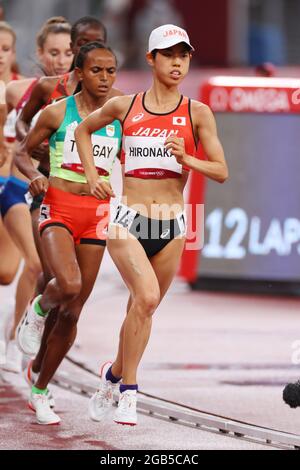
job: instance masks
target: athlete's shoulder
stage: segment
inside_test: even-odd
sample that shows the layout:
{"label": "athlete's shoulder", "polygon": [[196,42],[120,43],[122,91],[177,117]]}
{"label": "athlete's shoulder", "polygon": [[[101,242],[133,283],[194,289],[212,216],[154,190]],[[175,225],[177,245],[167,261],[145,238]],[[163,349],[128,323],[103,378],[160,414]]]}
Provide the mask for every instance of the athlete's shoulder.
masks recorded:
{"label": "athlete's shoulder", "polygon": [[199,122],[200,123],[206,120],[210,120],[213,119],[213,114],[209,106],[201,102],[195,100],[191,100],[191,110],[193,121],[195,120]]}
{"label": "athlete's shoulder", "polygon": [[36,78],[32,77],[28,77],[20,80],[13,80],[9,82],[6,88],[9,89],[15,89],[17,90],[23,87],[30,86],[31,84],[32,83],[37,80]]}
{"label": "athlete's shoulder", "polygon": [[205,114],[206,113],[212,112],[211,111],[208,105],[204,104],[205,103],[195,100],[191,99],[191,108],[193,112]]}
{"label": "athlete's shoulder", "polygon": [[40,128],[44,128],[51,129],[55,131],[59,128],[64,118],[65,114],[65,105],[61,102],[49,104],[42,110],[39,116],[36,124],[33,129],[39,130]]}
{"label": "athlete's shoulder", "polygon": [[50,110],[49,113],[55,113],[53,114],[59,113],[65,110],[67,102],[72,96],[72,95],[68,97],[65,97],[57,101],[55,101],[52,103],[49,104],[44,108]]}
{"label": "athlete's shoulder", "polygon": [[33,78],[26,78],[22,80],[14,80],[9,83],[6,88],[6,93],[7,101],[12,104],[16,106],[19,100],[26,91],[32,84],[37,79]]}
{"label": "athlete's shoulder", "polygon": [[56,85],[58,81],[61,77],[59,76],[53,76],[49,77],[41,77],[38,81],[37,85],[36,86],[39,90],[44,92],[46,94],[51,94],[55,88]]}
{"label": "athlete's shoulder", "polygon": [[44,120],[48,123],[52,123],[54,128],[57,127],[57,123],[60,123],[64,117],[66,108],[66,104],[67,98],[66,98],[50,104],[45,107],[42,112],[43,120]]}
{"label": "athlete's shoulder", "polygon": [[124,110],[128,107],[129,107],[135,95],[123,95],[121,96],[116,96],[109,99],[106,104],[111,108],[119,112],[125,111]]}
{"label": "athlete's shoulder", "polygon": [[116,105],[123,106],[131,103],[135,96],[136,95],[123,95],[121,96],[117,96],[113,98],[110,99],[110,101],[114,102]]}

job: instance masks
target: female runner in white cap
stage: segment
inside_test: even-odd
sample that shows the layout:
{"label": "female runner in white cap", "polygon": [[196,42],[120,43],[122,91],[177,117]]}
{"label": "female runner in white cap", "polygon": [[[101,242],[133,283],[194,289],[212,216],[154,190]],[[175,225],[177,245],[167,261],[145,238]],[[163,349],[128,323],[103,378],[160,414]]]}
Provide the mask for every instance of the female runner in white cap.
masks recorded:
{"label": "female runner in white cap", "polygon": [[[154,75],[151,89],[133,96],[114,97],[79,125],[75,132],[78,149],[92,194],[100,199],[114,195],[111,186],[100,179],[95,168],[92,154],[91,133],[117,119],[123,124],[123,146],[121,160],[123,167],[123,196],[116,213],[109,224],[108,247],[110,254],[126,284],[130,294],[126,317],[121,329],[118,354],[114,362],[103,364],[100,388],[91,399],[89,408],[91,418],[98,421],[102,420],[111,407],[113,389],[122,378],[119,403],[113,421],[122,424],[135,425],[137,421],[136,409],[137,369],[149,339],[153,314],[167,291],[175,275],[185,242],[186,220],[184,209],[183,191],[188,178],[189,170],[193,170],[221,183],[229,176],[222,147],[218,139],[215,121],[211,110],[205,105],[181,95],[177,88],[189,71],[192,49],[186,30],[173,25],[164,25],[152,31],[149,40],[149,49],[146,57]],[[208,160],[204,161],[195,158],[196,148],[200,140]]]}

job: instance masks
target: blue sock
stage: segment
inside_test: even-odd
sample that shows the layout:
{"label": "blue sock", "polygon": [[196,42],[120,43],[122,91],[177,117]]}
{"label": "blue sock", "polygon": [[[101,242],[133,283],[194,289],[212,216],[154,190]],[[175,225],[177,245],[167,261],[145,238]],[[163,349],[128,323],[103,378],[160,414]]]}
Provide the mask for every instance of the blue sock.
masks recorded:
{"label": "blue sock", "polygon": [[134,390],[138,391],[138,385],[136,384],[132,385],[128,385],[122,384],[120,386],[120,393],[122,393],[126,391],[127,390]]}
{"label": "blue sock", "polygon": [[121,379],[123,377],[115,377],[112,373],[111,368],[112,370],[112,365],[108,370],[105,377],[107,381],[109,381],[113,383],[114,384],[118,383]]}

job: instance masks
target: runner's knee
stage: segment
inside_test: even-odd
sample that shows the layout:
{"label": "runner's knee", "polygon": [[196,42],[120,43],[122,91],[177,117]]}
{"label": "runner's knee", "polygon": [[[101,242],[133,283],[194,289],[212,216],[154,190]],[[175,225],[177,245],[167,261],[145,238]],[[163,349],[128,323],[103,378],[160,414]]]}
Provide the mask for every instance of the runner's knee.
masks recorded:
{"label": "runner's knee", "polygon": [[134,298],[133,302],[135,309],[137,312],[139,316],[146,317],[152,316],[156,309],[159,303],[160,299],[159,291],[158,289],[154,289],[154,290],[146,292],[139,294]]}
{"label": "runner's knee", "polygon": [[65,301],[69,301],[73,299],[79,295],[81,290],[82,284],[81,279],[78,275],[78,277],[71,279],[63,278],[57,281],[59,288],[62,294],[63,300]]}

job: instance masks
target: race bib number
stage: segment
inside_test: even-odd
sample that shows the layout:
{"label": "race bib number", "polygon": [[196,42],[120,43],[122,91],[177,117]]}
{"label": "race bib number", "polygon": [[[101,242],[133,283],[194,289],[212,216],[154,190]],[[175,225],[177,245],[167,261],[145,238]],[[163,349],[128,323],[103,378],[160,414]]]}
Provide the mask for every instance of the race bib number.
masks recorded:
{"label": "race bib number", "polygon": [[137,212],[129,207],[122,204],[120,204],[117,208],[114,218],[112,219],[112,223],[118,225],[119,225],[129,230],[131,227],[134,220],[136,216]]}
{"label": "race bib number", "polygon": [[50,205],[45,204],[41,204],[40,208],[39,223],[41,223],[45,221],[50,219]]}
{"label": "race bib number", "polygon": [[179,214],[178,213],[176,217],[180,231],[181,236],[185,236],[186,234],[187,229],[186,216],[185,212],[183,212]]}
{"label": "race bib number", "polygon": [[29,191],[25,194],[25,198],[26,202],[29,206],[32,204],[33,200],[33,198]]}

